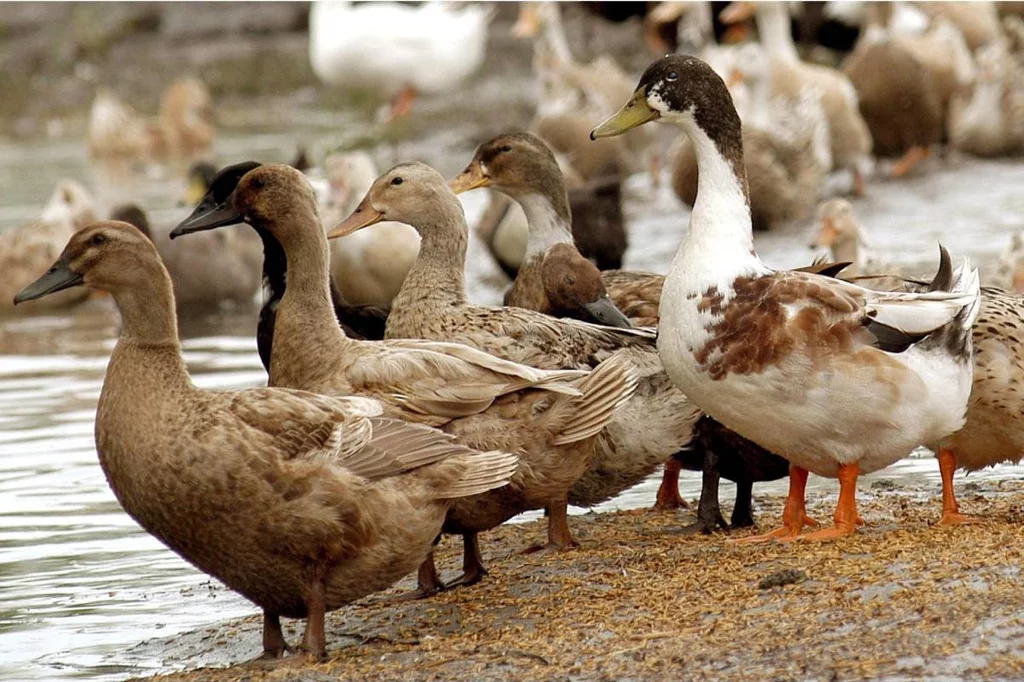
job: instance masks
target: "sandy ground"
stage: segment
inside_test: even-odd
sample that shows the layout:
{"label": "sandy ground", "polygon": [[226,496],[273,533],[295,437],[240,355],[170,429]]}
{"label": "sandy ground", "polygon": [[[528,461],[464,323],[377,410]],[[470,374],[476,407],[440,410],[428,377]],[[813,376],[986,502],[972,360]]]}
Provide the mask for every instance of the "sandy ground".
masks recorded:
{"label": "sandy ground", "polygon": [[[561,555],[520,555],[515,552],[542,536],[541,522],[504,526],[485,537],[484,555],[492,573],[480,584],[417,602],[395,602],[412,581],[329,615],[329,662],[314,666],[295,659],[276,664],[252,663],[225,668],[204,668],[158,677],[169,682],[364,680],[827,680],[905,680],[1018,679],[1024,676],[1024,592],[1021,588],[1020,563],[1024,537],[1024,480],[958,484],[963,511],[984,516],[984,523],[953,528],[934,527],[939,510],[937,489],[896,489],[889,480],[876,480],[859,495],[860,511],[868,525],[857,535],[832,544],[737,545],[724,536],[688,537],[679,532],[693,517],[688,512],[655,513],[642,510],[575,517],[571,520],[582,548]],[[253,657],[259,652],[259,619],[254,617],[139,646],[173,665],[221,665]],[[833,493],[810,496],[808,509],[821,520],[829,519],[836,498]],[[761,499],[758,517],[763,526],[778,520],[782,498]],[[440,565],[454,569],[458,563],[454,541],[444,542]],[[302,623],[288,623],[287,636],[297,641]]]}

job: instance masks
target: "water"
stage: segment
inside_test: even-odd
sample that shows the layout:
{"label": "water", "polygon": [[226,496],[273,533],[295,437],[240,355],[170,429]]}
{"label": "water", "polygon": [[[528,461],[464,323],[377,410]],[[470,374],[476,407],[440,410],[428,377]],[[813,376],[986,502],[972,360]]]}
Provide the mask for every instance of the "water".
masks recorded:
{"label": "water", "polygon": [[[0,679],[90,678],[112,680],[163,668],[162,659],[131,654],[133,643],[256,611],[253,606],[201,575],[146,534],[120,510],[98,466],[93,443],[93,416],[107,358],[116,335],[117,320],[107,301],[94,301],[70,313],[0,321]],[[936,238],[941,238],[956,257],[966,253],[987,265],[1006,244],[1010,230],[1022,229],[1024,166],[1015,163],[954,160],[924,177],[900,183],[872,182],[867,197],[855,203],[874,250],[927,271],[933,267]],[[0,146],[0,230],[36,216],[58,177],[81,178],[100,191],[105,206],[131,198],[148,208],[153,224],[168,226],[187,212],[174,204],[184,185],[176,176],[154,176],[117,183],[89,168],[79,142],[40,141]],[[238,388],[265,383],[253,340],[255,308],[226,315],[181,320],[186,358],[197,384],[209,388]],[[688,219],[666,187],[654,190],[645,176],[631,179],[627,209],[634,245],[628,256],[628,267],[665,272]],[[225,162],[249,158],[284,161],[295,152],[294,127],[287,134],[270,130],[221,137],[216,156]],[[810,262],[809,226],[795,225],[757,238],[759,252],[772,266],[797,266]],[[471,297],[491,304],[501,299],[494,268],[477,243],[472,242],[469,272]],[[451,148],[444,133],[417,143],[417,154],[450,173],[465,164],[470,152]],[[937,485],[937,468],[931,458],[922,453],[874,476]],[[607,510],[651,505],[658,481],[651,480],[602,507]],[[344,117],[324,113],[306,118],[303,139],[328,139]],[[681,488],[688,499],[699,495],[699,476],[684,475]],[[464,195],[471,221],[483,209],[481,193]],[[784,492],[785,482],[759,487],[759,491]],[[834,482],[813,480],[811,486],[834,491]],[[1008,476],[1004,467],[982,475]],[[384,152],[401,158],[402,146]],[[730,499],[732,488],[724,486],[723,499]]]}

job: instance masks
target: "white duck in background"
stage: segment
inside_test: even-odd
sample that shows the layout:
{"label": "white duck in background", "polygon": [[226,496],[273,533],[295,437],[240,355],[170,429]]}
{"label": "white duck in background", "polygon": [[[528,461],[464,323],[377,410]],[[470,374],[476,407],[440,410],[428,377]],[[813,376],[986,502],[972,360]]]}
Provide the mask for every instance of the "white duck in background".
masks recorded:
{"label": "white duck in background", "polygon": [[[387,221],[330,242],[332,279],[346,301],[354,305],[369,305],[390,309],[392,299],[399,293],[406,275],[418,256],[420,238],[414,228],[402,223]],[[322,220],[326,231],[332,229],[352,212],[379,174],[371,155],[363,151],[331,153],[325,160],[324,165],[328,186],[327,195],[320,208]]]}
{"label": "white duck in background", "polygon": [[[725,84],[706,63],[694,57],[669,55],[646,69],[634,95],[614,117],[594,129],[592,137],[615,135],[657,118],[681,127],[696,151],[700,176],[699,189],[687,233],[672,264],[661,298],[658,352],[671,379],[702,410],[736,432],[791,461],[790,491],[780,529],[759,538],[828,540],[853,533],[859,523],[855,500],[857,476],[889,466],[923,443],[938,442],[963,426],[973,375],[971,328],[980,304],[978,275],[966,261],[954,274],[946,253],[936,279],[927,293],[881,293],[817,274],[770,270],[754,252],[740,122]],[[833,528],[804,535],[800,532],[809,522],[803,502],[807,471],[839,479],[841,487]]]}
{"label": "white duck in background", "polygon": [[391,118],[409,114],[417,93],[438,93],[452,90],[476,71],[484,60],[488,25],[493,12],[491,8],[477,4],[461,7],[445,2],[427,2],[419,6],[373,2],[356,5],[347,1],[314,2],[310,15],[310,62],[315,75],[327,85],[372,90],[392,99]]}

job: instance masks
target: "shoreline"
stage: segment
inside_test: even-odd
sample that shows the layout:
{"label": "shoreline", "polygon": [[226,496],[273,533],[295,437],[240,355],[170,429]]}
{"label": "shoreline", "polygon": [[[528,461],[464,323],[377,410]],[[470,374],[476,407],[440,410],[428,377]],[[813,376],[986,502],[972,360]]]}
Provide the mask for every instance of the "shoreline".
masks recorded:
{"label": "shoreline", "polygon": [[[933,526],[940,513],[938,491],[926,486],[898,487],[882,478],[858,491],[858,506],[868,525],[853,537],[826,544],[736,545],[724,535],[689,537],[680,532],[694,518],[691,511],[660,513],[638,510],[572,516],[571,524],[582,547],[562,554],[516,554],[544,534],[543,521],[508,524],[482,536],[484,559],[490,572],[480,584],[414,602],[393,601],[413,586],[414,578],[328,615],[328,662],[312,666],[299,659],[199,668],[144,679],[166,682],[225,682],[229,680],[544,680],[695,679],[708,680],[793,679],[808,680],[1018,678],[1024,674],[1024,590],[1019,589],[1024,532],[1024,479],[957,483],[963,511],[986,518],[981,524],[949,528]],[[260,619],[254,606],[253,616],[142,644],[131,651],[176,664],[211,665],[250,660],[260,653]],[[444,579],[451,579],[460,559],[461,543],[446,537],[437,556]],[[756,518],[764,531],[778,520],[784,498],[774,495],[758,499]],[[830,519],[837,491],[809,493],[808,510],[823,523]],[[285,632],[291,642],[300,638],[303,621],[286,621]]]}

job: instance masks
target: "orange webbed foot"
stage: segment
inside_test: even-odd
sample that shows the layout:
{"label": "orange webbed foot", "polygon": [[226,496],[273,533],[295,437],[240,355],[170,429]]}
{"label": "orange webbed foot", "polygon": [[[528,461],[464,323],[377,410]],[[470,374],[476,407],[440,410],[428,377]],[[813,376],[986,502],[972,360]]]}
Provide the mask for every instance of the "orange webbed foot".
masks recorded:
{"label": "orange webbed foot", "polygon": [[938,523],[941,526],[953,526],[975,524],[985,522],[983,517],[965,515],[958,512],[945,512]]}

